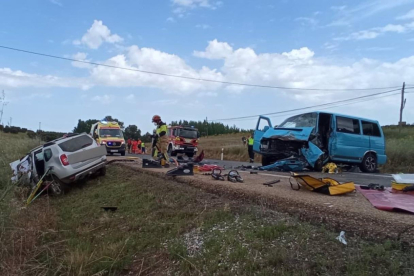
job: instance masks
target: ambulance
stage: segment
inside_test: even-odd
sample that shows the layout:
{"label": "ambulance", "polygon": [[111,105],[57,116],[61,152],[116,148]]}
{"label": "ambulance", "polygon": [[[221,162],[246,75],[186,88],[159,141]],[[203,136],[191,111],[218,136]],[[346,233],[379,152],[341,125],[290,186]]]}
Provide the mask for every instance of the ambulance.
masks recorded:
{"label": "ambulance", "polygon": [[101,121],[92,125],[91,129],[90,134],[96,141],[100,146],[105,146],[108,154],[112,155],[115,153],[119,153],[123,156],[125,156],[125,141],[122,130],[118,123],[114,121],[113,122]]}

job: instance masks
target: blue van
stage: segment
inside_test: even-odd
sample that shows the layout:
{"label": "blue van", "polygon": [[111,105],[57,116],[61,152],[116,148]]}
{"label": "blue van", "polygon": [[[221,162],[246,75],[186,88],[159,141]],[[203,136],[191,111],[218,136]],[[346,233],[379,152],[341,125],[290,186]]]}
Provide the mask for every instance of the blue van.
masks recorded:
{"label": "blue van", "polygon": [[387,158],[385,154],[385,141],[383,132],[378,121],[345,115],[323,112],[313,112],[293,116],[287,119],[278,126],[273,127],[269,118],[264,116],[260,116],[254,134],[254,151],[262,156],[262,165],[265,166],[273,163],[279,160],[295,156],[303,156],[305,151],[309,150],[318,151],[317,160],[309,162],[315,170],[320,170],[325,163],[329,161],[348,164],[357,164],[363,172],[367,172],[371,173],[376,171],[378,166],[386,163]]}

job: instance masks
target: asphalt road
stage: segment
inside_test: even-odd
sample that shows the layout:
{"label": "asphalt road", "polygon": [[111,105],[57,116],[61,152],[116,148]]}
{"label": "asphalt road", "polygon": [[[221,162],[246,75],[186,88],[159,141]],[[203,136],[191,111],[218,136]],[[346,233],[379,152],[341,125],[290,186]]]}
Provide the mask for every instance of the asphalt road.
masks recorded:
{"label": "asphalt road", "polygon": [[[363,185],[367,185],[373,183],[382,185],[386,187],[390,187],[393,179],[391,175],[387,174],[374,173],[374,174],[365,173],[357,172],[345,172],[338,174],[323,174],[318,172],[306,171],[302,174],[308,174],[312,176],[317,178],[328,177],[332,178],[340,182],[347,182],[352,181],[356,184]],[[228,169],[234,168],[243,165],[247,166],[251,165],[255,167],[261,166],[260,162],[251,164],[247,162],[232,161],[208,159],[204,159],[202,163],[218,164],[216,165],[224,166]],[[265,175],[273,175],[282,178],[289,178],[291,173],[287,172],[279,172],[263,171],[259,171],[260,174]],[[151,159],[151,155],[138,155],[126,154],[132,156],[137,156],[143,158]]]}

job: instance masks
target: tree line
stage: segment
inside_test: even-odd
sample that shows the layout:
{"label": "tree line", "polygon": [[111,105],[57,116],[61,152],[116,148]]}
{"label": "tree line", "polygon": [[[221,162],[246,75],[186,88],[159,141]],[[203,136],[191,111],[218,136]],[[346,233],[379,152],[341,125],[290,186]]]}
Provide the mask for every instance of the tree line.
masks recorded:
{"label": "tree line", "polygon": [[225,134],[244,133],[249,132],[253,132],[253,130],[251,130],[239,128],[235,125],[231,126],[218,122],[209,122],[205,120],[203,121],[194,121],[181,120],[177,121],[172,121],[171,124],[173,126],[183,125],[188,126],[192,126],[195,128],[197,128],[201,135],[201,136],[205,136]]}

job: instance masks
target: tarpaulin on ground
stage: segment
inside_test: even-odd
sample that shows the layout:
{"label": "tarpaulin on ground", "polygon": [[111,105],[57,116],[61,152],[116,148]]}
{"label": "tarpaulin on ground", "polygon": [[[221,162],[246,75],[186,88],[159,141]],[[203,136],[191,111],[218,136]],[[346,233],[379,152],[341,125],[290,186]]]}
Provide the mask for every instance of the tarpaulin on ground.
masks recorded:
{"label": "tarpaulin on ground", "polygon": [[380,210],[389,211],[406,211],[414,214],[414,193],[410,192],[403,192],[392,190],[391,188],[387,188],[383,191],[373,190],[366,190],[362,189],[358,186],[357,188],[374,207]]}

